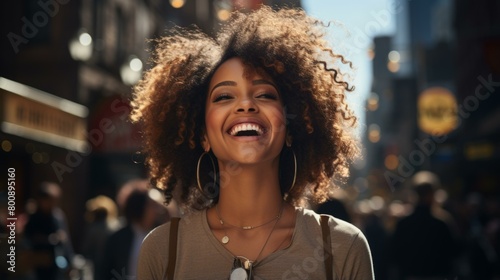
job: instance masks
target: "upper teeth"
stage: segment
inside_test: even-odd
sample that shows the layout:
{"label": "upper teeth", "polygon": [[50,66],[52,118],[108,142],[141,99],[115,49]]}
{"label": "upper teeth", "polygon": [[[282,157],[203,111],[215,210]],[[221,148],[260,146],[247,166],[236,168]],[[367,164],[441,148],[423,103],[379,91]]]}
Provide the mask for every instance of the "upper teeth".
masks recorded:
{"label": "upper teeth", "polygon": [[239,132],[242,131],[256,131],[258,135],[262,135],[263,134],[263,130],[259,125],[251,123],[242,123],[234,126],[229,132],[229,134],[234,136],[235,135]]}

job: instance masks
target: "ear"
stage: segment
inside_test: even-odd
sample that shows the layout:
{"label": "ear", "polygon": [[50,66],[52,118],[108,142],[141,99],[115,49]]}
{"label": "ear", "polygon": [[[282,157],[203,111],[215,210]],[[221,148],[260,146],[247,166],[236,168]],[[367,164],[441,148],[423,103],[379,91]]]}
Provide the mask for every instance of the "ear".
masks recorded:
{"label": "ear", "polygon": [[201,144],[203,148],[204,151],[206,152],[210,151],[210,144],[208,140],[208,138],[205,132],[203,132],[201,139]]}

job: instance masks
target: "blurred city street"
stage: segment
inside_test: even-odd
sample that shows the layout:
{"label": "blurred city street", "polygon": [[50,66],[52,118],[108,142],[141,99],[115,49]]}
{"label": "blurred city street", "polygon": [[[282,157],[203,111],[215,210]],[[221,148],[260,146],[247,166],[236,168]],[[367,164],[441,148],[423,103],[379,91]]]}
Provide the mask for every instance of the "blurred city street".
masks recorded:
{"label": "blurred city street", "polygon": [[[359,137],[362,156],[353,162],[348,180],[332,193],[331,200],[319,205],[305,205],[319,213],[329,214],[354,224],[362,230],[370,244],[376,279],[500,279],[500,2],[496,0],[398,0],[356,1],[346,4],[342,1],[282,0],[22,0],[1,2],[0,97],[0,279],[136,279],[129,255],[136,256],[142,239],[153,228],[182,214],[176,202],[165,207],[162,192],[149,183],[140,125],[129,120],[133,87],[151,66],[150,52],[157,38],[172,32],[174,26],[191,27],[195,26],[212,36],[235,10],[252,11],[264,4],[275,7],[299,7],[326,22],[332,21],[332,47],[355,65],[353,69],[341,69],[357,88],[348,98],[359,120],[356,133]],[[336,5],[350,7],[351,11],[342,15],[353,20],[345,23],[335,16]]]}

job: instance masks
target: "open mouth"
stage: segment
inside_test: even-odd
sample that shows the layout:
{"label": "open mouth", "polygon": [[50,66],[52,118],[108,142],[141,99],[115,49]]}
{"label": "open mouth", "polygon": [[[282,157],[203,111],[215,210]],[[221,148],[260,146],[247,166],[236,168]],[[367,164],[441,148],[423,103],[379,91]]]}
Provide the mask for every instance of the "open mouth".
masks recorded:
{"label": "open mouth", "polygon": [[240,137],[247,136],[260,136],[264,134],[265,132],[265,128],[257,124],[253,123],[239,123],[241,124],[237,124],[230,129],[229,129],[228,133],[232,136]]}

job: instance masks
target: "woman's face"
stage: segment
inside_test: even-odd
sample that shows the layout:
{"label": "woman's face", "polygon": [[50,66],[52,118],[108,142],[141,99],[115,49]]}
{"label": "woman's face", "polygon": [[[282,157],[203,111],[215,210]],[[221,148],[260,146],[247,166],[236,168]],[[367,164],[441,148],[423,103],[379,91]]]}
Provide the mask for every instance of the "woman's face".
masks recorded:
{"label": "woman's face", "polygon": [[269,76],[259,73],[249,66],[245,65],[240,58],[232,58],[220,65],[210,81],[206,103],[206,113],[205,117],[206,133],[204,141],[204,149],[210,147],[219,160],[225,162],[235,162],[243,164],[253,164],[268,161],[277,160],[285,141],[286,131],[283,102],[275,84]]}

